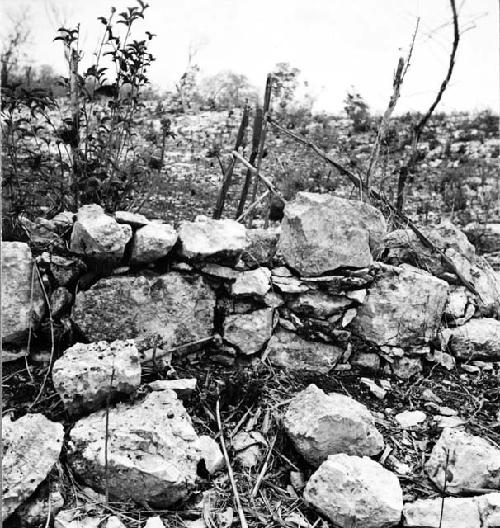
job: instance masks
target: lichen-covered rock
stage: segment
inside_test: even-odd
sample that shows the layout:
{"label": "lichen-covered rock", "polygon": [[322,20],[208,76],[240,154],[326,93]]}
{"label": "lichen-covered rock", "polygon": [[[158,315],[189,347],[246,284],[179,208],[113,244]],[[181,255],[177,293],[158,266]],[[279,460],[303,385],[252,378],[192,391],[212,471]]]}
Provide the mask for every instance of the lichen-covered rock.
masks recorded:
{"label": "lichen-covered rock", "polygon": [[118,223],[123,224],[129,224],[133,228],[139,228],[147,225],[151,223],[144,215],[127,211],[121,210],[115,211],[115,218]]}
{"label": "lichen-covered rock", "polygon": [[344,454],[330,455],[311,477],[306,486],[304,493],[304,500],[331,520],[334,525],[344,528],[355,526],[366,528],[387,528],[399,525],[403,508],[403,496],[398,477],[378,463],[366,457],[351,456]]}
{"label": "lichen-covered rock", "polygon": [[500,490],[500,449],[483,438],[469,434],[460,429],[452,428],[445,428],[442,433],[431,454],[425,468],[429,477],[440,490],[445,490],[449,494],[458,495],[466,492],[471,488],[487,488],[493,490]]}
{"label": "lichen-covered rock", "polygon": [[447,303],[445,307],[444,316],[445,320],[450,324],[456,326],[462,325],[470,319],[471,319],[475,311],[475,305],[471,293],[463,286],[451,286]]}
{"label": "lichen-covered rock", "polygon": [[114,277],[102,279],[88,290],[77,294],[72,316],[74,322],[82,334],[90,341],[110,341],[136,338],[137,347],[142,351],[141,340],[156,336],[161,340],[165,349],[171,348],[210,337],[213,333],[213,321],[215,306],[215,294],[201,277],[185,276],[175,271],[161,276]]}
{"label": "lichen-covered rock", "polygon": [[153,262],[163,257],[167,256],[177,242],[178,236],[176,230],[169,224],[151,223],[138,229],[134,234],[131,258],[131,262],[135,264],[145,264]]}
{"label": "lichen-covered rock", "polygon": [[191,222],[185,221],[181,223],[178,233],[181,246],[179,250],[179,254],[186,259],[203,261],[207,260],[222,263],[235,263],[239,258],[248,245],[245,226],[233,220],[228,219],[214,220],[206,218],[202,220]]}
{"label": "lichen-covered rock", "polygon": [[2,319],[2,343],[21,343],[26,342],[30,329],[35,330],[45,313],[45,303],[43,293],[34,264],[29,246],[25,243],[15,242],[2,242],[1,252],[2,256],[2,297],[1,309]]}
{"label": "lichen-covered rock", "polygon": [[83,255],[90,259],[100,262],[109,261],[113,262],[121,260],[124,254],[126,244],[132,238],[132,228],[127,224],[118,224],[114,218],[105,214],[103,209],[98,205],[95,204],[91,205],[84,205],[78,210],[77,220],[74,225],[71,237],[70,250],[77,254]]}
{"label": "lichen-covered rock", "polygon": [[271,273],[269,269],[264,267],[260,267],[254,270],[241,272],[236,278],[235,282],[231,285],[231,294],[235,297],[264,297],[271,287],[270,281],[271,277]]}
{"label": "lichen-covered rock", "polygon": [[265,308],[248,313],[227,315],[224,322],[224,339],[230,344],[234,346],[245,355],[251,355],[261,350],[271,337],[274,324],[274,310],[270,308]]}
{"label": "lichen-covered rock", "polygon": [[325,394],[317,385],[312,384],[293,398],[284,416],[283,423],[286,431],[298,452],[310,463],[317,466],[331,455],[341,453],[363,456],[372,456],[381,452],[384,446],[383,438],[376,428],[373,416],[364,405],[349,397],[338,393]]}
{"label": "lichen-covered rock", "polygon": [[[156,507],[167,507],[186,498],[195,485],[197,467],[201,454],[198,445],[198,437],[184,408],[173,391],[151,392],[145,399],[132,405],[120,404],[109,410],[108,441],[108,477],[107,482],[110,495],[118,500],[133,500],[138,503],[146,502]],[[102,410],[78,421],[70,432],[70,441],[68,447],[68,459],[78,478],[101,493],[106,487],[105,445],[106,425],[106,411]]]}
{"label": "lichen-covered rock", "polygon": [[67,287],[75,282],[82,275],[87,271],[87,267],[83,261],[75,257],[64,257],[53,254],[44,253],[42,256],[46,256],[45,262],[48,264],[50,272],[59,286],[63,286]]}
{"label": "lichen-covered rock", "polygon": [[304,192],[299,192],[294,200],[286,204],[282,226],[282,230],[276,252],[283,257],[288,266],[296,270],[303,276],[317,276],[342,267],[352,267],[361,268],[369,266],[372,262],[371,247],[378,247],[385,231],[385,221],[381,213],[368,204],[360,203],[329,195]]}
{"label": "lichen-covered rock", "polygon": [[341,348],[333,345],[319,342],[306,341],[293,332],[282,330],[275,332],[269,341],[266,351],[271,364],[278,367],[292,371],[307,372],[327,373],[338,364],[341,359],[344,352]]}
{"label": "lichen-covered rock", "polygon": [[2,418],[2,434],[3,446],[2,469],[2,490],[3,495],[2,510],[2,517],[4,521],[27,499],[32,495],[39,485],[43,482],[58,460],[63,445],[64,431],[62,424],[50,421],[41,414],[27,414],[13,422],[9,416]]}
{"label": "lichen-covered rock", "polygon": [[464,360],[478,359],[495,360],[500,359],[500,321],[492,318],[481,318],[477,319],[472,319],[463,325],[452,329],[448,330],[450,336],[448,342],[448,347],[452,354],[458,358]]}
{"label": "lichen-covered rock", "polygon": [[55,361],[52,372],[53,386],[61,398],[67,411],[71,414],[97,410],[105,403],[108,397],[118,393],[131,394],[139,387],[141,379],[141,366],[139,362],[139,353],[133,341],[115,341],[109,344],[103,341],[88,344],[78,343],[67,349],[62,357]]}
{"label": "lichen-covered rock", "polygon": [[358,307],[357,316],[354,320],[351,327],[352,331],[360,337],[379,346],[389,346],[408,347],[421,345],[430,342],[435,338],[447,300],[449,287],[447,283],[421,270],[406,265],[400,267],[384,266],[380,278],[370,287],[368,296],[363,304]]}

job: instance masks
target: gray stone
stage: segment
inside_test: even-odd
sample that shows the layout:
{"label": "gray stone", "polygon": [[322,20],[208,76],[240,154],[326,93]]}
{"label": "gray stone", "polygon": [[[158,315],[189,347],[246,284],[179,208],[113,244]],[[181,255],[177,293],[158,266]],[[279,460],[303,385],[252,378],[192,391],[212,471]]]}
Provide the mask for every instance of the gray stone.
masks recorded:
{"label": "gray stone", "polygon": [[123,224],[129,224],[133,228],[139,228],[147,225],[151,223],[144,215],[127,211],[119,210],[115,212],[115,218],[118,223]]}
{"label": "gray stone", "polygon": [[442,434],[433,449],[430,457],[425,467],[429,477],[440,490],[446,490],[447,494],[459,495],[471,488],[488,488],[492,490],[500,490],[500,449],[494,446],[484,438],[471,435],[460,429],[452,428],[443,429]]}
{"label": "gray stone", "polygon": [[2,304],[1,308],[2,320],[2,343],[26,343],[30,329],[35,330],[45,314],[45,302],[37,271],[36,271],[29,246],[25,243],[15,242],[2,242],[1,252],[2,256]]}
{"label": "gray stone", "polygon": [[[144,400],[131,405],[120,404],[109,410],[108,441],[108,488],[111,497],[123,501],[132,500],[139,503],[146,502],[155,507],[168,507],[186,498],[195,486],[197,465],[201,457],[197,436],[187,412],[173,391],[159,391],[148,394]],[[106,411],[102,410],[78,421],[70,432],[70,441],[68,447],[68,459],[77,477],[88,485],[101,492],[105,489],[105,461],[104,452],[106,429]]]}
{"label": "gray stone", "polygon": [[88,344],[78,343],[67,349],[62,357],[55,361],[52,372],[53,386],[61,398],[67,411],[71,414],[76,414],[87,411],[95,411],[105,404],[108,397],[119,393],[126,394],[131,394],[139,387],[141,380],[141,366],[139,362],[139,353],[133,341],[115,341],[109,344],[103,341]]}
{"label": "gray stone", "polygon": [[103,209],[98,205],[85,205],[80,208],[78,212],[77,219],[73,227],[71,238],[70,248],[74,253],[85,256],[99,262],[111,261],[112,262],[122,260],[124,253],[126,244],[132,238],[132,230],[130,226],[126,224],[118,224],[114,218],[105,214]]}
{"label": "gray stone", "polygon": [[286,304],[292,311],[298,315],[308,317],[316,317],[322,319],[326,319],[335,314],[344,312],[348,307],[352,306],[353,301],[344,296],[336,295],[329,295],[319,291],[311,291],[299,295]]}
{"label": "gray stone", "polygon": [[272,262],[276,252],[276,248],[279,236],[279,230],[270,228],[268,229],[259,229],[251,229],[247,230],[248,246],[242,255],[243,261],[250,267],[266,265],[270,265]]}
{"label": "gray stone", "polygon": [[232,440],[232,447],[235,454],[235,458],[244,468],[248,468],[250,469],[256,466],[263,458],[263,452],[262,448],[266,447],[267,443],[264,437],[260,432],[254,431],[241,431],[234,436]]}
{"label": "gray stone", "polygon": [[148,384],[153,391],[169,390],[173,390],[180,398],[190,396],[196,389],[197,382],[196,378],[192,378],[188,379],[159,380],[158,379]]}
{"label": "gray stone", "polygon": [[135,338],[139,351],[143,350],[142,340],[158,338],[166,350],[210,337],[213,333],[213,321],[215,306],[215,294],[201,277],[184,276],[176,272],[153,277],[115,277],[102,279],[88,290],[77,293],[72,317],[79,330],[90,341],[125,339]]}
{"label": "gray stone", "polygon": [[218,220],[206,219],[203,221],[189,222],[185,221],[181,223],[178,232],[181,245],[179,252],[181,256],[187,259],[198,260],[206,260],[215,261],[219,263],[235,263],[239,258],[248,245],[245,226],[233,220],[226,219]]}
{"label": "gray stone", "polygon": [[372,263],[370,246],[379,248],[381,233],[385,233],[385,221],[380,213],[370,205],[329,195],[304,192],[299,192],[294,200],[286,204],[281,234],[277,251],[284,259],[287,265],[305,276],[317,276],[342,267],[351,267],[364,268]]}
{"label": "gray stone", "polygon": [[500,321],[492,318],[482,318],[478,319],[472,319],[463,325],[449,330],[450,336],[448,342],[448,347],[453,355],[462,360],[481,359],[493,360],[500,359]]}
{"label": "gray stone", "polygon": [[392,473],[376,462],[366,457],[350,456],[345,454],[329,455],[329,457],[311,477],[306,486],[304,493],[304,500],[330,519],[335,526],[346,528],[357,526],[365,528],[387,528],[399,525],[403,508],[403,496],[400,484],[396,475]]}
{"label": "gray stone", "polygon": [[477,501],[473,498],[452,498],[448,497],[443,500],[442,498],[432,499],[421,499],[409,504],[405,504],[403,512],[404,526],[419,528],[423,526],[430,528],[483,528],[479,512]]}
{"label": "gray stone", "polygon": [[230,344],[234,346],[245,355],[251,355],[261,350],[271,337],[274,325],[273,316],[274,311],[270,308],[266,308],[243,314],[227,315],[224,322],[224,339]]}
{"label": "gray stone", "polygon": [[145,264],[153,262],[168,255],[176,243],[178,238],[177,231],[169,224],[151,223],[138,229],[134,235],[131,258],[131,262],[137,264]]}
{"label": "gray stone", "polygon": [[397,377],[404,380],[410,379],[413,376],[422,372],[423,368],[422,364],[422,360],[418,357],[409,357],[405,356],[403,357],[395,357],[391,365],[392,367],[392,373]]}
{"label": "gray stone", "polygon": [[344,352],[342,349],[333,345],[319,342],[306,341],[294,333],[284,330],[279,330],[273,334],[269,342],[266,350],[269,360],[274,366],[293,371],[327,373],[338,364]]}
{"label": "gray stone", "polygon": [[52,254],[53,255],[49,255],[49,268],[54,278],[59,286],[64,286],[66,287],[75,282],[82,275],[87,271],[87,267],[83,261],[75,257],[64,257]]}
{"label": "gray stone", "polygon": [[50,296],[50,301],[51,313],[52,317],[56,319],[63,315],[65,311],[69,309],[73,301],[73,295],[69,292],[67,288],[62,286],[55,289]]}
{"label": "gray stone", "polygon": [[245,271],[240,273],[231,287],[231,294],[235,297],[242,297],[246,296],[259,297],[263,297],[270,290],[271,284],[270,286],[271,273],[269,269],[265,267],[260,267],[251,271]]}
{"label": "gray stone", "polygon": [[375,427],[374,419],[370,412],[365,406],[351,398],[341,394],[333,393],[327,395],[315,385],[309,385],[305,390],[297,394],[292,400],[288,409],[285,414],[283,422],[286,431],[299,453],[310,463],[317,466],[333,454],[344,453],[352,455],[365,455],[372,456],[381,452],[384,446],[383,437]]}
{"label": "gray stone", "polygon": [[385,266],[379,279],[371,286],[368,296],[363,304],[359,306],[357,315],[352,324],[352,331],[367,341],[383,346],[385,345],[403,347],[422,345],[433,340],[436,336],[445,306],[449,287],[447,283],[419,269],[405,265],[400,268]]}
{"label": "gray stone", "polygon": [[22,504],[27,500],[45,479],[58,460],[63,445],[64,431],[62,424],[50,421],[41,414],[27,414],[13,422],[8,415],[2,418],[2,434],[3,446],[2,469],[2,517],[4,521]]}
{"label": "gray stone", "polygon": [[217,442],[207,435],[201,435],[198,440],[198,447],[201,452],[201,459],[204,461],[207,472],[212,476],[224,468],[225,464],[225,460]]}

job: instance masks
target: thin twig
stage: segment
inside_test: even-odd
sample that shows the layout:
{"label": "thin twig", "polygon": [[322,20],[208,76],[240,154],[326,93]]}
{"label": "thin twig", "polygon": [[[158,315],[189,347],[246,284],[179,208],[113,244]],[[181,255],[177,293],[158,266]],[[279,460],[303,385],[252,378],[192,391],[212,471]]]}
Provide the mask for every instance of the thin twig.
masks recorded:
{"label": "thin twig", "polygon": [[217,399],[215,412],[216,414],[217,422],[220,434],[220,440],[226,465],[228,470],[228,474],[230,479],[235,500],[240,521],[241,528],[248,528],[248,524],[246,519],[244,513],[240,498],[234,477],[234,474],[231,465],[224,438],[223,428],[220,413],[220,401],[221,400]]}
{"label": "thin twig", "polygon": [[257,496],[259,489],[266,474],[269,464],[269,462],[277,437],[275,434],[270,444],[268,452],[265,461],[259,474],[255,485],[251,493],[251,497],[254,498]]}
{"label": "thin twig", "polygon": [[269,196],[270,192],[269,190],[264,193],[241,214],[237,219],[238,222],[242,222],[253,210],[257,207]]}

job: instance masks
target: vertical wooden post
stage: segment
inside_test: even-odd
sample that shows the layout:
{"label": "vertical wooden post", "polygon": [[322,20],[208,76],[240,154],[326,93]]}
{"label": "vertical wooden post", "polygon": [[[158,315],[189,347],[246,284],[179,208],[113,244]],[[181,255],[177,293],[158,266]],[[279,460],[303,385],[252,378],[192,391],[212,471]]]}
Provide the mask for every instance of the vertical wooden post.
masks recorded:
{"label": "vertical wooden post", "polygon": [[[217,200],[213,215],[213,219],[220,219],[222,215],[226,196],[230,186],[233,174],[235,163],[235,159],[232,157],[224,175],[220,191]],[[242,118],[238,132],[234,150],[238,151],[238,149],[244,144],[244,135],[248,125],[249,106],[245,105]]]}
{"label": "vertical wooden post", "polygon": [[72,120],[71,141],[70,145],[72,153],[72,169],[69,174],[68,184],[70,192],[73,196],[73,204],[75,212],[79,206],[78,184],[79,166],[79,108],[78,69],[79,57],[77,49],[72,48],[68,48],[67,53],[67,57],[69,68],[70,107]]}
{"label": "vertical wooden post", "polygon": [[[263,110],[263,122],[256,164],[257,171],[260,172],[264,151],[265,143],[267,135],[268,121],[269,111],[271,99],[272,81],[272,75],[268,74],[266,82]],[[251,203],[256,201],[258,189],[259,179],[255,177],[253,185]],[[247,227],[251,228],[253,224],[254,211],[249,216]]]}
{"label": "vertical wooden post", "polygon": [[[254,119],[252,137],[252,148],[249,163],[254,166],[258,153],[263,122],[263,109],[257,106]],[[236,219],[240,218],[243,213],[246,201],[252,180],[252,171],[248,168],[247,171],[236,215]]]}

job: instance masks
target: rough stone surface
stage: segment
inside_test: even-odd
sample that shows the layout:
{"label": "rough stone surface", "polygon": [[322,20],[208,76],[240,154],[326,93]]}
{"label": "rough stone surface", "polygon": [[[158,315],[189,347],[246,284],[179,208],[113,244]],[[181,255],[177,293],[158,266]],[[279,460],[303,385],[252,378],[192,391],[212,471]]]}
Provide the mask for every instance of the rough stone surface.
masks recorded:
{"label": "rough stone surface", "polygon": [[444,499],[444,505],[441,498],[435,499],[421,499],[409,504],[405,504],[403,514],[404,526],[407,527],[450,528],[483,528],[479,512],[478,504],[474,498],[454,498],[448,497]]}
{"label": "rough stone surface", "polygon": [[13,513],[24,501],[29,498],[47,476],[59,458],[64,438],[64,432],[62,424],[50,421],[41,414],[27,414],[14,422],[8,416],[2,418],[2,434],[3,446],[2,469],[2,491],[3,495],[2,510],[2,516],[3,520]]}
{"label": "rough stone surface", "polygon": [[250,267],[266,265],[270,265],[272,262],[276,252],[276,248],[279,236],[279,231],[276,229],[266,229],[259,228],[247,230],[248,246],[242,255],[243,261]]}
{"label": "rough stone surface", "polygon": [[141,366],[139,362],[139,353],[133,341],[115,341],[109,344],[103,341],[88,344],[78,343],[67,349],[62,357],[55,361],[52,373],[52,377],[55,389],[61,398],[67,411],[72,414],[96,410],[105,404],[107,397],[118,393],[131,394],[139,387],[141,379]]}
{"label": "rough stone surface", "polygon": [[182,222],[178,232],[181,245],[179,252],[182,257],[194,260],[215,260],[220,263],[227,262],[232,263],[236,262],[248,245],[245,226],[235,221],[227,219],[219,220],[206,219],[202,221],[188,222]]}
{"label": "rough stone surface", "polygon": [[125,526],[117,516],[96,516],[80,515],[77,509],[72,509],[70,510],[63,510],[57,515],[54,521],[54,528],[125,528]]}
{"label": "rough stone surface", "polygon": [[73,301],[73,295],[69,292],[67,288],[60,286],[54,290],[50,296],[50,300],[51,314],[53,318],[58,319],[62,315],[70,308]]}
{"label": "rough stone surface", "polygon": [[409,411],[407,410],[402,412],[395,415],[396,420],[403,429],[407,429],[418,425],[426,420],[426,414],[421,411]]}
{"label": "rough stone surface", "polygon": [[153,262],[163,257],[167,256],[177,242],[178,236],[176,230],[169,224],[152,223],[140,228],[135,232],[133,240],[133,245],[131,257],[131,262],[135,264],[144,264]]}
{"label": "rough stone surface", "polygon": [[349,397],[336,393],[326,394],[313,383],[293,398],[283,420],[285,429],[300,454],[309,462],[314,465],[318,465],[325,460],[329,455],[343,453],[351,455],[370,456],[380,453],[384,446],[383,436],[375,428],[374,419],[369,410],[362,404]]}
{"label": "rough stone surface", "polygon": [[241,431],[232,438],[232,447],[235,454],[235,458],[242,467],[249,468],[254,468],[262,459],[264,454],[263,449],[267,444],[265,437],[259,431]]}
{"label": "rough stone surface", "polygon": [[260,267],[254,270],[241,272],[237,277],[231,288],[232,296],[237,297],[251,296],[254,297],[264,297],[270,288],[271,271],[265,267]]}
{"label": "rough stone surface", "polygon": [[279,330],[273,334],[266,349],[269,361],[275,366],[289,370],[303,372],[301,371],[315,372],[324,374],[330,371],[340,360],[343,354],[343,350],[336,346],[319,342],[306,341],[294,333],[284,330]]}
{"label": "rough stone surface", "polygon": [[204,460],[206,470],[211,475],[213,475],[224,468],[225,462],[223,455],[219,447],[219,444],[212,438],[206,435],[199,436],[198,445],[201,452],[201,459]]}
{"label": "rough stone surface", "polygon": [[130,226],[126,224],[118,224],[114,218],[105,214],[103,209],[98,205],[85,205],[80,208],[78,212],[77,219],[73,227],[71,238],[70,248],[74,253],[88,257],[97,261],[110,261],[121,260],[124,254],[125,246],[132,236],[132,230]]}
{"label": "rough stone surface", "polygon": [[380,242],[380,233],[385,232],[385,222],[381,214],[369,205],[328,195],[305,192],[299,192],[294,200],[286,204],[281,234],[277,251],[289,266],[305,276],[316,276],[343,267],[353,267],[362,268],[370,265],[372,261],[370,246],[378,246]]}
{"label": "rough stone surface", "polygon": [[201,277],[184,276],[176,271],[160,276],[114,277],[99,280],[91,289],[78,293],[73,310],[73,321],[86,338],[90,341],[125,339],[136,338],[138,349],[142,350],[141,340],[145,340],[151,336],[160,338],[163,342],[163,348],[167,349],[210,337],[213,333],[213,320],[215,305],[215,295]]}
{"label": "rough stone surface", "polygon": [[449,287],[447,283],[423,271],[409,266],[405,265],[400,268],[385,266],[381,276],[371,287],[364,303],[358,307],[358,313],[351,326],[353,332],[366,340],[381,346],[385,345],[402,347],[420,345],[431,341],[435,338],[445,306]]}
{"label": "rough stone surface", "polygon": [[452,428],[443,429],[442,434],[433,449],[430,457],[426,465],[426,470],[430,478],[440,490],[446,489],[446,493],[455,495],[463,493],[464,488],[488,488],[493,490],[500,489],[500,449],[489,443],[486,439],[471,435],[460,429]]}
{"label": "rough stone surface", "polygon": [[[197,465],[201,457],[197,436],[187,412],[172,390],[149,393],[143,401],[131,405],[119,404],[109,411],[108,446],[108,483],[110,495],[119,500],[133,500],[140,503],[147,502],[156,507],[166,507],[185,499],[195,484]],[[88,485],[101,492],[105,489],[105,460],[104,456],[106,411],[102,410],[77,422],[71,431],[67,457],[77,476]]]}
{"label": "rough stone surface", "polygon": [[478,359],[496,360],[500,359],[500,321],[492,318],[484,318],[480,319],[472,319],[463,325],[449,330],[450,337],[448,341],[448,347],[453,355],[463,360]]}
{"label": "rough stone surface", "polygon": [[344,528],[355,526],[366,528],[387,528],[399,525],[403,507],[403,496],[399,481],[396,475],[392,473],[376,462],[366,457],[351,456],[344,454],[336,454],[329,457],[311,477],[306,486],[303,499],[331,520],[334,525]]}
{"label": "rough stone surface", "polygon": [[239,350],[246,355],[251,355],[261,350],[271,337],[273,328],[273,310],[269,307],[244,314],[227,315],[224,322],[224,339]]}
{"label": "rough stone surface", "polygon": [[118,223],[123,224],[128,224],[134,228],[138,228],[142,227],[151,223],[144,215],[127,211],[119,210],[115,212],[115,218]]}
{"label": "rough stone surface", "polygon": [[156,391],[161,390],[172,390],[180,397],[187,397],[191,395],[196,389],[197,382],[196,378],[191,378],[187,379],[159,380],[152,381],[149,385],[151,389]]}
{"label": "rough stone surface", "polygon": [[28,244],[17,242],[2,242],[1,252],[2,256],[2,297],[1,309],[2,321],[2,343],[24,343],[28,337],[30,326],[34,330],[45,314],[45,305],[43,293],[36,270],[35,271],[31,253]]}
{"label": "rough stone surface", "polygon": [[75,257],[64,257],[56,255],[49,255],[49,269],[58,285],[67,287],[69,285],[73,283],[82,275],[86,272],[87,267],[83,261]]}
{"label": "rough stone surface", "polygon": [[344,312],[348,307],[353,305],[353,301],[344,296],[336,295],[329,295],[320,291],[311,291],[299,295],[287,304],[292,311],[298,315],[308,317],[316,317],[322,319],[326,319],[335,314]]}

